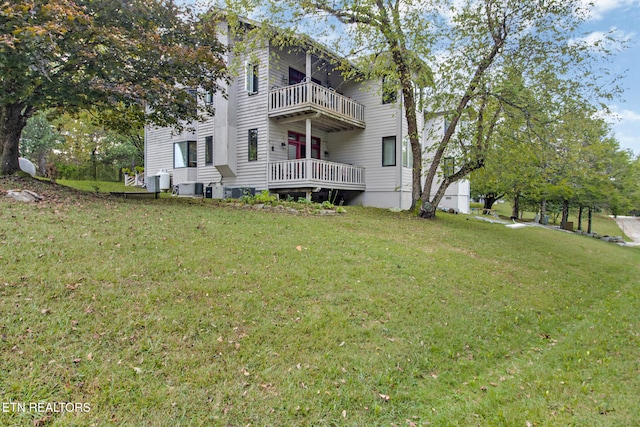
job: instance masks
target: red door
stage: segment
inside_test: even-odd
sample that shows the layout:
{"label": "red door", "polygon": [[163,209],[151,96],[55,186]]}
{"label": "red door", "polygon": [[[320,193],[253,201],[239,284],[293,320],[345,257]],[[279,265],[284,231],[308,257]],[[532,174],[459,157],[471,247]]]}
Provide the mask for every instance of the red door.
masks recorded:
{"label": "red door", "polygon": [[[306,136],[297,132],[289,131],[288,134],[288,159],[290,160],[306,158]],[[312,137],[311,151],[311,158],[320,159],[320,138]]]}

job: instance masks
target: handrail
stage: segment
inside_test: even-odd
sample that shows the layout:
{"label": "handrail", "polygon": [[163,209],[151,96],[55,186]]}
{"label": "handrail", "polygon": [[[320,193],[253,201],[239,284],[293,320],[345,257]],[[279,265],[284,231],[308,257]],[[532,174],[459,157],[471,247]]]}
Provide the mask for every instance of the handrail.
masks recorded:
{"label": "handrail", "polygon": [[323,110],[347,117],[357,121],[364,122],[364,106],[347,97],[336,92],[332,89],[326,88],[314,82],[305,82],[274,89],[270,91],[269,102],[269,111],[274,112],[305,105],[312,105]]}
{"label": "handrail", "polygon": [[299,183],[310,182],[332,184],[365,185],[364,172],[364,168],[356,166],[316,159],[299,159],[295,160],[277,161],[269,163],[269,183]]}

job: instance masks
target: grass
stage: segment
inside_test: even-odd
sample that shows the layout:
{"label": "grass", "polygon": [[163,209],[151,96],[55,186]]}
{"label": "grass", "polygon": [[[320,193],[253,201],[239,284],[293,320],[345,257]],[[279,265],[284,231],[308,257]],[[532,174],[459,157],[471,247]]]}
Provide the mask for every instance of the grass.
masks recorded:
{"label": "grass", "polygon": [[[119,199],[85,194],[40,182],[33,190],[45,195],[46,201],[28,205],[0,198],[0,261],[4,269],[0,281],[0,351],[3,357],[0,402],[78,402],[90,405],[90,412],[63,413],[0,412],[0,425],[54,425],[229,426],[336,425],[357,426],[426,425],[497,426],[638,425],[640,380],[639,250],[539,228],[513,229],[441,213],[436,221],[419,220],[405,213],[350,207],[345,215],[326,217],[246,210],[198,199]],[[17,188],[15,183],[0,182],[0,188]]]}
{"label": "grass", "polygon": [[[619,227],[609,216],[602,213],[594,213],[592,219],[592,225],[593,231],[600,235],[617,236],[623,236],[628,242],[630,240]],[[493,207],[498,215],[507,219],[511,217],[512,211],[511,204],[507,202],[503,203],[495,203]],[[574,230],[577,230],[578,222],[577,210],[571,209],[568,221],[573,222],[574,226]],[[536,214],[535,212],[523,212],[522,221],[533,221]],[[582,230],[586,231],[588,220],[586,208],[583,213],[582,222]],[[550,225],[559,225],[559,218],[557,224],[553,223],[553,218],[551,215],[550,220]],[[482,208],[483,204],[474,204],[475,207]]]}
{"label": "grass", "polygon": [[137,191],[144,192],[147,190],[137,187],[125,186],[123,182],[96,181],[86,180],[71,180],[61,179],[56,182],[61,185],[88,192],[104,193],[115,192],[132,192]]}

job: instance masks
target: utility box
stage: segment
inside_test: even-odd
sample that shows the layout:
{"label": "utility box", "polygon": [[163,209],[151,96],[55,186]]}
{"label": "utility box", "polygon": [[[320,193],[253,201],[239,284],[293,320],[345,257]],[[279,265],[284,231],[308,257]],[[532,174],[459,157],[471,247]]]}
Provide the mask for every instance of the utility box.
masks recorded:
{"label": "utility box", "polygon": [[178,195],[183,196],[190,196],[203,195],[203,183],[195,182],[183,182],[178,185]]}
{"label": "utility box", "polygon": [[237,199],[241,198],[246,195],[249,196],[255,196],[255,187],[224,187],[224,198],[232,198]]}
{"label": "utility box", "polygon": [[223,199],[224,197],[224,191],[223,187],[219,184],[215,184],[214,186],[206,186],[205,189],[205,198],[218,199]]}
{"label": "utility box", "polygon": [[146,184],[147,186],[147,191],[153,193],[160,192],[160,178],[157,174],[152,176],[147,176]]}

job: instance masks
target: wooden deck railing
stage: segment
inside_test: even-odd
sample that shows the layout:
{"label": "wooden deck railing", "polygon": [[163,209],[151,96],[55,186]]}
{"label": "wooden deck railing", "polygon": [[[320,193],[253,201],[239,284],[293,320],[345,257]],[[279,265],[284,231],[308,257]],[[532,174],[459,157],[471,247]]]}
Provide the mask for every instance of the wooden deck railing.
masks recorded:
{"label": "wooden deck railing", "polygon": [[310,105],[329,112],[360,122],[364,122],[364,106],[343,95],[339,94],[334,90],[324,87],[313,82],[305,82],[271,90],[269,98],[269,108],[270,112],[274,112],[290,110],[300,106]]}
{"label": "wooden deck railing", "polygon": [[359,187],[365,185],[364,168],[351,165],[315,159],[300,159],[296,160],[278,161],[269,163],[269,184],[314,185],[324,185],[329,186],[334,185]]}

